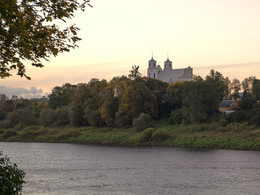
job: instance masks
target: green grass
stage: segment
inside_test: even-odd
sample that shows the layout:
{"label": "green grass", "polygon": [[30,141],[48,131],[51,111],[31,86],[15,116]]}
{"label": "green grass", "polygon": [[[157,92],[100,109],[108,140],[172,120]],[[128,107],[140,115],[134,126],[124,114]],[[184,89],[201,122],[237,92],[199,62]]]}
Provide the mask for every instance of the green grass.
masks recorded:
{"label": "green grass", "polygon": [[[200,148],[225,149],[257,150],[260,150],[260,131],[259,127],[250,126],[245,123],[241,123],[229,124],[225,126],[217,123],[193,124],[189,125],[185,124],[174,125],[170,125],[167,119],[162,119],[154,122],[151,130],[150,131],[137,132],[131,128],[125,129],[111,128],[81,127],[77,128],[71,127],[52,127],[30,126],[18,131],[14,129],[1,129],[0,134],[0,141],[45,142],[58,142],[71,143],[94,144],[126,146],[158,146],[177,147]],[[148,133],[147,136],[143,134]]]}

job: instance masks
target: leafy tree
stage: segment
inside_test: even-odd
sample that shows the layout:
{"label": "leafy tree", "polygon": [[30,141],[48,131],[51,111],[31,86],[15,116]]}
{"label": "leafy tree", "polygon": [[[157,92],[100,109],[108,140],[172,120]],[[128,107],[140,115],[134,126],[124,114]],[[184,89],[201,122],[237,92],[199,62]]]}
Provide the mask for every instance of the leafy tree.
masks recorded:
{"label": "leafy tree", "polygon": [[65,125],[70,123],[69,110],[68,106],[65,106],[61,108],[57,108],[55,111],[56,115],[55,113],[56,116],[55,125],[59,126],[60,125]]}
{"label": "leafy tree", "polygon": [[158,117],[168,116],[169,110],[170,109],[168,104],[166,94],[166,90],[169,84],[166,82],[161,81],[157,79],[147,77],[143,77],[142,79],[144,83],[156,97],[158,106]]}
{"label": "leafy tree", "polygon": [[177,110],[173,110],[170,114],[169,120],[170,124],[180,124],[182,121],[182,109],[175,109]]}
{"label": "leafy tree", "polygon": [[134,79],[138,77],[141,77],[141,73],[139,71],[139,66],[134,65],[133,67],[132,65],[132,70],[130,70],[130,74],[128,75],[130,79],[131,78]]}
{"label": "leafy tree", "polygon": [[38,67],[43,67],[42,60],[48,60],[50,56],[56,56],[60,53],[69,51],[77,46],[77,42],[81,39],[76,35],[79,28],[74,25],[69,25],[62,30],[57,24],[60,21],[66,22],[66,20],[73,18],[73,14],[78,10],[85,11],[85,5],[88,4],[89,0],[82,0],[81,2],[77,0],[39,0],[29,1],[21,0],[23,1],[11,0],[0,0],[0,14],[1,18],[0,23],[0,78],[3,78],[11,76],[10,72],[12,69],[16,69],[18,75],[23,76],[30,80],[30,77],[26,75],[24,61],[30,61],[33,66]]}
{"label": "leafy tree", "polygon": [[253,97],[257,99],[258,100],[260,100],[260,80],[259,79],[255,79],[253,83],[252,90]]}
{"label": "leafy tree", "polygon": [[78,104],[75,102],[73,102],[70,106],[69,116],[70,122],[71,125],[76,127],[81,126],[84,124],[84,111],[82,105]]}
{"label": "leafy tree", "polygon": [[104,123],[99,112],[96,110],[87,109],[85,112],[85,116],[87,119],[88,123],[92,126],[99,127],[104,126]]}
{"label": "leafy tree", "polygon": [[239,80],[235,78],[234,78],[231,84],[232,94],[231,95],[236,101],[240,96],[239,97],[239,92],[241,89],[241,84]]}
{"label": "leafy tree", "polygon": [[40,125],[47,126],[49,126],[54,123],[55,119],[56,119],[56,115],[55,111],[51,109],[46,109],[48,110],[43,110],[40,112],[40,116],[39,120],[40,119],[39,121]]}
{"label": "leafy tree", "polygon": [[75,91],[76,87],[75,85],[72,85],[68,83],[65,84],[61,86],[62,87],[57,86],[52,89],[52,93],[47,97],[49,97],[49,101],[48,103],[49,107],[53,109],[60,108],[64,106],[67,106],[71,101]]}
{"label": "leafy tree", "polygon": [[118,109],[118,100],[114,95],[113,87],[109,85],[105,88],[103,96],[103,102],[100,109],[100,112],[102,120],[104,121],[107,126],[114,126],[115,115]]}
{"label": "leafy tree", "polygon": [[242,81],[242,87],[244,91],[244,92],[248,93],[252,93],[252,89],[254,80],[257,78],[253,76],[250,77],[246,78]]}
{"label": "leafy tree", "polygon": [[[6,157],[0,157],[0,194],[17,194],[22,191],[22,186],[25,182],[24,180],[25,174],[23,170],[19,169],[18,168],[16,164],[12,164],[9,158],[5,156]],[[2,153],[0,150],[0,155],[2,155]]]}
{"label": "leafy tree", "polygon": [[255,99],[251,97],[245,97],[247,98],[243,98],[239,103],[239,105],[240,109],[244,110],[248,110],[253,109],[253,105],[256,103],[256,99]]}
{"label": "leafy tree", "polygon": [[169,84],[166,90],[166,100],[168,104],[169,111],[177,109],[182,108],[183,104],[182,105],[183,94],[183,90],[187,82],[176,82],[178,83],[173,83]]}
{"label": "leafy tree", "polygon": [[227,97],[227,91],[228,87],[225,79],[221,73],[217,71],[213,71],[215,70],[213,69],[209,72],[211,73],[207,76],[206,77],[206,81],[207,81],[213,84],[215,87],[216,88],[219,101],[221,101],[226,95]]}
{"label": "leafy tree", "polygon": [[231,90],[232,92],[231,86],[231,82],[229,78],[230,77],[226,77],[224,80],[226,87],[224,90],[224,99],[230,99],[231,97]]}
{"label": "leafy tree", "polygon": [[134,80],[126,87],[123,94],[122,93],[122,98],[120,99],[118,111],[121,116],[124,116],[127,123],[129,126],[132,122],[133,118],[137,117],[142,113],[150,114],[153,118],[158,115],[157,114],[157,103],[156,96],[143,84],[145,83],[139,82]]}
{"label": "leafy tree", "polygon": [[186,119],[186,122],[193,122],[200,123],[204,121],[210,116],[216,112],[214,111],[218,109],[217,108],[219,101],[217,93],[217,89],[215,87],[211,82],[206,82],[208,81],[200,82],[195,81],[191,82],[188,82],[185,86],[183,90],[183,106],[182,110],[183,110],[184,119]]}
{"label": "leafy tree", "polygon": [[18,124],[20,124],[22,128],[23,127],[30,125],[34,125],[38,123],[37,119],[36,118],[33,114],[31,110],[27,109],[18,109],[20,110],[15,110],[12,112],[8,113],[6,120],[7,120],[14,126]]}

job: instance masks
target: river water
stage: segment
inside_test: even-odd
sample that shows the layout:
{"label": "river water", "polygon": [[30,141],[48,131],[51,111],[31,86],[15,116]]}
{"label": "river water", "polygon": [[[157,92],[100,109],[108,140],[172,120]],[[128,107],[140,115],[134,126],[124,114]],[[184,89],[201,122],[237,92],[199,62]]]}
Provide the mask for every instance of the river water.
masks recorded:
{"label": "river water", "polygon": [[0,142],[0,150],[6,155],[22,169],[26,172],[25,183],[23,190],[23,194],[32,194],[61,195],[59,194],[74,195],[88,194],[93,195],[118,195],[183,194],[236,194],[256,195],[260,194],[260,151],[254,151],[211,150],[198,150],[171,148],[160,148],[142,147],[138,148],[128,147],[110,147],[87,145],[67,144],[45,143],[10,143]]}

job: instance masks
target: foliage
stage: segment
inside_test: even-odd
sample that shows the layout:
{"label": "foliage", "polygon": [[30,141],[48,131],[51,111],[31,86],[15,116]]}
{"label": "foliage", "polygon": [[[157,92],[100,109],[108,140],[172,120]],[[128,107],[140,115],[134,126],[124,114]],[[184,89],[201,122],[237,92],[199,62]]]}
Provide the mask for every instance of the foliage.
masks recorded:
{"label": "foliage", "polygon": [[162,131],[157,131],[153,132],[152,136],[152,140],[155,141],[163,141],[168,139],[169,137],[170,139],[170,133],[169,132],[165,130],[160,130]]}
{"label": "foliage", "polygon": [[209,82],[205,81],[206,82],[200,82],[194,81],[186,84],[183,90],[183,105],[184,105],[182,109],[184,118],[187,122],[191,122],[200,123],[204,121],[215,112],[219,103],[219,99],[218,97],[216,88]]}
{"label": "foliage", "polygon": [[20,110],[15,110],[12,112],[8,113],[6,120],[9,121],[12,126],[14,126],[18,124],[21,124],[22,128],[23,127],[30,125],[34,125],[38,123],[37,119],[33,114],[31,110],[27,109],[18,109]]}
{"label": "foliage", "polygon": [[170,115],[169,119],[169,123],[172,124],[180,124],[182,121],[182,110],[180,109],[175,109],[177,110],[173,110]]}
{"label": "foliage", "polygon": [[[19,170],[17,166],[14,162],[14,164],[12,164],[9,158],[5,156],[0,158],[0,194],[17,194],[22,191],[22,185],[26,182],[24,181],[25,173],[20,168]],[[1,151],[0,154],[1,155],[2,155]]]}
{"label": "foliage", "polygon": [[51,94],[48,96],[49,98],[48,104],[50,108],[54,109],[59,108],[63,108],[61,107],[66,106],[72,101],[72,97],[74,94],[76,86],[68,83],[65,84],[61,86],[62,87],[57,86],[53,88]]}
{"label": "foliage", "polygon": [[8,138],[16,135],[17,133],[15,130],[11,129],[6,129],[3,135],[3,138]]}
{"label": "foliage", "polygon": [[182,102],[183,96],[183,90],[187,82],[176,82],[178,83],[173,83],[169,84],[166,90],[166,97],[165,99],[170,110],[171,111],[173,110],[182,108],[183,104]]}
{"label": "foliage", "polygon": [[240,99],[239,92],[241,89],[241,84],[239,80],[235,78],[235,80],[234,78],[231,84],[231,88],[233,92],[233,93],[231,94],[232,98],[234,98],[236,101],[239,97]]}
{"label": "foliage", "polygon": [[141,134],[140,139],[140,143],[143,143],[148,142],[152,140],[152,136],[155,131],[156,130],[152,128],[148,128],[144,130]]}
{"label": "foliage", "polygon": [[40,119],[39,121],[40,125],[45,126],[49,126],[53,124],[56,118],[56,114],[55,111],[51,109],[46,109],[48,110],[43,110],[40,112],[40,116],[39,120]]}
{"label": "foliage", "polygon": [[151,116],[147,114],[143,113],[141,113],[141,114],[137,119],[136,117],[133,121],[133,128],[137,131],[139,132],[145,129],[146,129],[151,126],[152,120]]}
{"label": "foliage", "polygon": [[260,100],[260,80],[259,79],[255,79],[253,82],[252,91],[253,97],[257,99],[258,100]]}
{"label": "foliage", "polygon": [[256,103],[256,99],[248,97],[244,98],[239,102],[239,105],[240,109],[247,110],[253,109],[253,105]]}
{"label": "foliage", "polygon": [[209,75],[207,76],[206,77],[206,81],[208,81],[210,83],[216,88],[217,92],[217,93],[219,100],[222,100],[223,98],[228,96],[228,89],[227,80],[228,78],[225,79],[221,73],[217,71],[215,73],[214,69],[212,70],[211,70]]}
{"label": "foliage", "polygon": [[134,79],[138,77],[141,77],[141,73],[139,71],[139,66],[134,65],[133,67],[132,65],[132,70],[130,70],[130,74],[129,75],[128,74],[129,78]]}
{"label": "foliage", "polygon": [[69,113],[70,125],[74,126],[75,127],[82,126],[84,122],[84,111],[82,107],[82,105],[75,103],[73,103],[70,107]]}
{"label": "foliage", "polygon": [[12,69],[16,69],[19,76],[24,76],[28,79],[31,79],[25,74],[26,69],[23,61],[31,61],[32,66],[43,67],[42,60],[48,60],[50,56],[56,56],[60,53],[69,51],[77,46],[77,42],[81,39],[76,35],[79,28],[74,25],[69,25],[62,29],[56,24],[60,21],[66,22],[66,20],[73,18],[76,11],[85,9],[85,6],[90,0],[77,1],[79,0],[61,0],[57,1],[49,0],[19,1],[0,0],[0,13],[1,17],[0,24],[0,78],[3,78],[11,76],[10,72]]}

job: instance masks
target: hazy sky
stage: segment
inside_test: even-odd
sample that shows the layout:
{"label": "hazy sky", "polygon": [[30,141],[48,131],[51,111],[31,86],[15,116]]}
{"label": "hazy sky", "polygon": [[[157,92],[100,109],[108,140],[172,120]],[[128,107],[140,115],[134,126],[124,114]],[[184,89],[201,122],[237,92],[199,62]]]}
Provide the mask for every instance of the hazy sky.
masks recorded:
{"label": "hazy sky", "polygon": [[73,21],[67,23],[74,23],[81,28],[79,34],[82,39],[78,48],[68,53],[61,54],[57,57],[46,63],[43,69],[31,67],[27,67],[27,74],[32,77],[31,81],[15,76],[0,80],[0,86],[16,88],[25,88],[29,90],[32,86],[44,92],[50,92],[52,87],[68,82],[74,84],[87,82],[92,78],[105,79],[109,80],[114,76],[128,75],[132,65],[139,65],[141,73],[146,77],[146,71],[152,52],[155,60],[161,64],[166,60],[168,52],[170,58],[173,62],[173,68],[185,68],[189,66],[194,67],[194,74],[205,76],[213,68],[231,78],[235,77],[241,79],[253,75],[260,79],[260,0],[135,0],[91,0],[92,8],[87,8],[85,12],[77,13]]}

